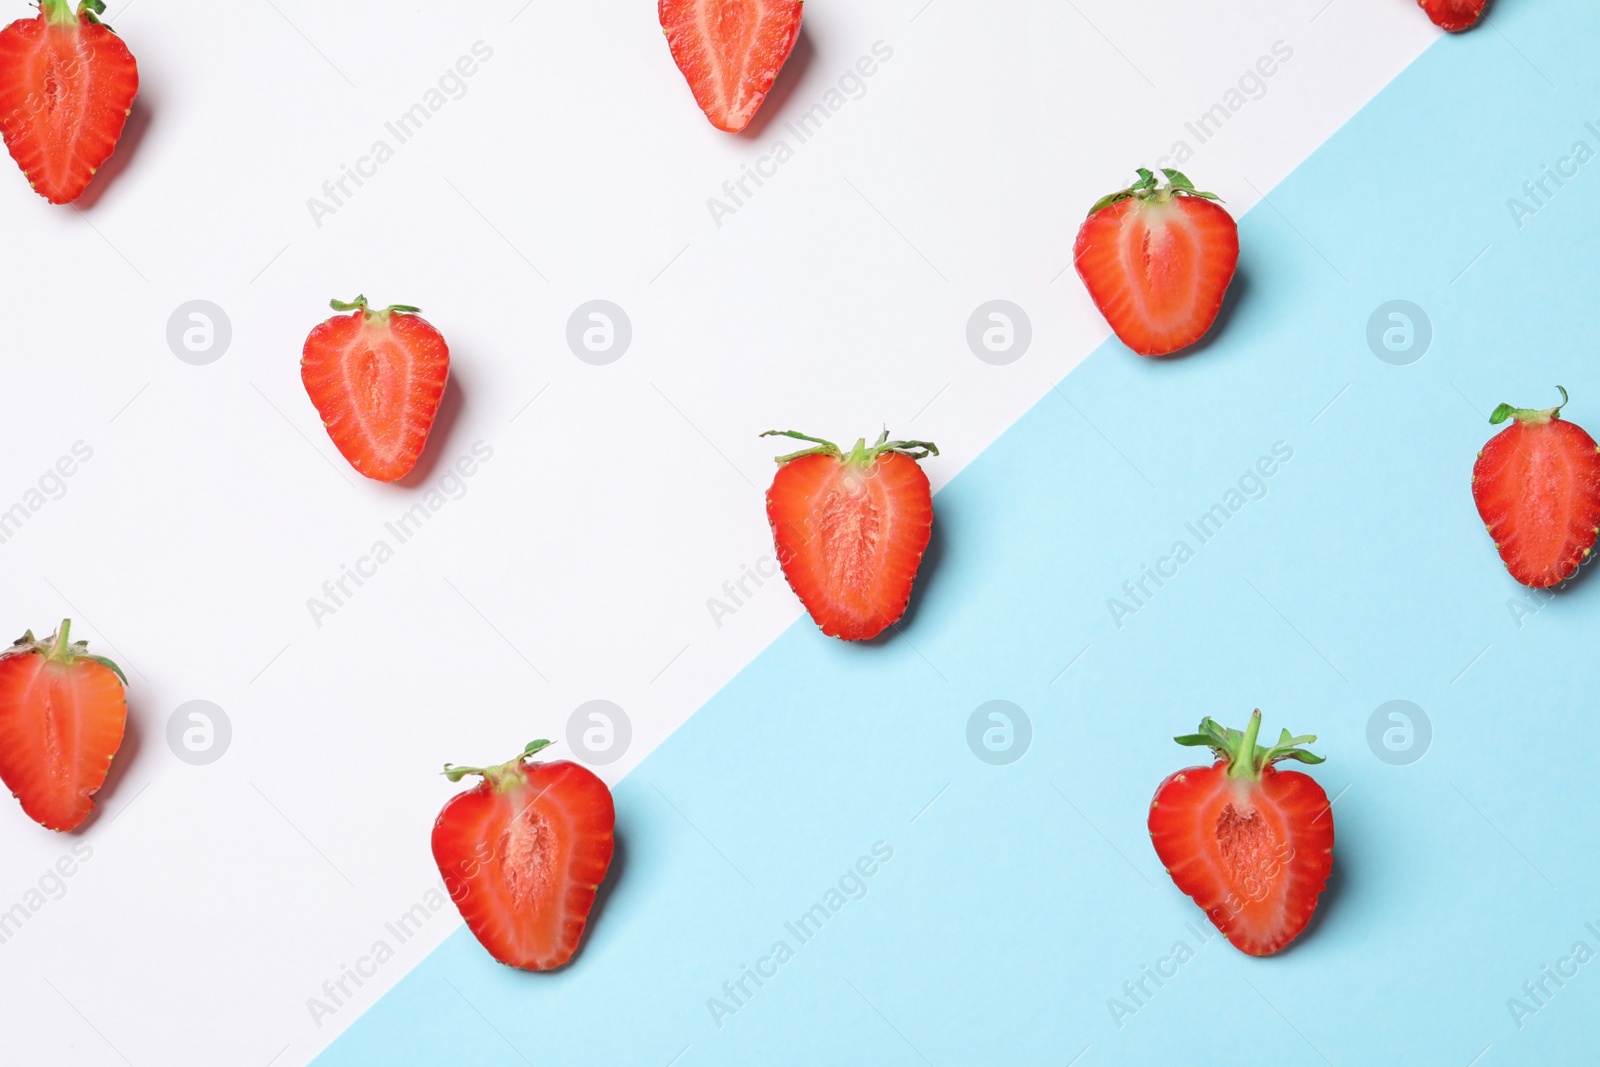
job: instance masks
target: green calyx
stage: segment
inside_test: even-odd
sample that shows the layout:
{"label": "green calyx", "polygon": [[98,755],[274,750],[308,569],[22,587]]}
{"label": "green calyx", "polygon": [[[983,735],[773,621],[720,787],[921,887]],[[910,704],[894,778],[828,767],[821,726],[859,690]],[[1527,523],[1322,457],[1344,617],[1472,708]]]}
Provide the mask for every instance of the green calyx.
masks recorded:
{"label": "green calyx", "polygon": [[10,651],[14,653],[28,653],[42,655],[47,661],[65,666],[82,659],[98,663],[114,672],[125,687],[128,683],[125,674],[117,664],[108,658],[87,653],[87,641],[82,640],[75,642],[70,641],[71,619],[63,619],[56,633],[42,640],[36,639],[30,629],[23,636],[15,641]]}
{"label": "green calyx", "polygon": [[1559,384],[1557,388],[1562,397],[1562,403],[1547,409],[1528,409],[1516,408],[1503,402],[1496,407],[1490,417],[1491,424],[1498,425],[1511,418],[1522,424],[1542,425],[1560,417],[1560,411],[1569,401],[1568,392]]}
{"label": "green calyx", "polygon": [[1261,747],[1257,742],[1262,719],[1261,710],[1255,709],[1245,731],[1222,727],[1209,717],[1203,718],[1196,734],[1174,737],[1179,745],[1211,748],[1219,757],[1228,761],[1227,775],[1230,779],[1256,781],[1266,767],[1282,760],[1292,759],[1309,764],[1323,763],[1326,758],[1301,750],[1298,746],[1315,742],[1316,735],[1291,736],[1288,730],[1283,730],[1277,743],[1269,747]]}
{"label": "green calyx", "polygon": [[521,770],[526,760],[552,744],[551,740],[542,739],[529,742],[519,755],[504,764],[486,767],[458,766],[446,763],[442,772],[451,783],[459,782],[467,774],[481,775],[497,793],[517,786],[522,782]]}
{"label": "green calyx", "polygon": [[352,301],[346,302],[335,299],[330,301],[330,305],[333,310],[342,312],[357,311],[364,313],[367,318],[387,319],[390,314],[395,312],[410,313],[420,313],[420,308],[408,305],[392,305],[380,310],[374,310],[370,308],[367,299],[364,295],[359,295]]}
{"label": "green calyx", "polygon": [[1159,180],[1153,172],[1145,168],[1137,168],[1139,181],[1127,188],[1107,195],[1095,202],[1088,214],[1092,216],[1104,208],[1125,200],[1134,199],[1159,205],[1179,196],[1191,196],[1217,201],[1221,199],[1216,194],[1198,190],[1184,174],[1171,168],[1163,168],[1161,172],[1167,179],[1166,185],[1160,185]]}
{"label": "green calyx", "polygon": [[82,0],[74,10],[70,0],[40,0],[40,11],[47,23],[53,26],[75,27],[81,23],[102,24],[98,16],[104,13],[105,7],[103,0]]}
{"label": "green calyx", "polygon": [[886,428],[874,445],[868,446],[865,438],[860,438],[847,454],[833,442],[790,430],[781,431],[773,430],[764,432],[760,437],[783,436],[813,443],[814,447],[775,457],[780,466],[799,458],[810,455],[827,455],[857,467],[870,466],[882,453],[899,452],[915,460],[939,455],[939,450],[932,442],[889,440]]}

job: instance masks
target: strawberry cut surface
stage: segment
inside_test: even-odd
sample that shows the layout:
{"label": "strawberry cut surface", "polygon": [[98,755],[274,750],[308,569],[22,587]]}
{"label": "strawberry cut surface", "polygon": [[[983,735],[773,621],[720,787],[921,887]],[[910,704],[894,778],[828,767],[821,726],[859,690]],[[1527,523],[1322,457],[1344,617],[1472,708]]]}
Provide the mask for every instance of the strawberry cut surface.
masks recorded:
{"label": "strawberry cut surface", "polygon": [[1600,528],[1600,449],[1586,430],[1559,416],[1568,394],[1562,388],[1563,405],[1543,410],[1517,409],[1501,403],[1491,418],[1491,423],[1512,422],[1485,445],[1473,468],[1472,489],[1476,507],[1509,573],[1519,584],[1546,589],[1572,577],[1590,556]]}
{"label": "strawberry cut surface", "polygon": [[522,969],[543,972],[570,961],[583,935],[598,889],[607,874],[614,852],[614,803],[607,785],[589,770],[572,761],[526,762],[551,742],[535,740],[516,759],[492,768],[458,768],[447,765],[445,772],[453,782],[468,774],[482,775],[482,782],[451,799],[439,814],[432,833],[432,851],[451,897],[472,933],[496,961]]}
{"label": "strawberry cut surface", "polygon": [[823,633],[850,641],[872,638],[900,620],[908,605],[917,571],[931,536],[933,515],[930,484],[917,460],[938,452],[930,442],[888,442],[886,431],[872,447],[861,439],[847,456],[833,443],[785,430],[780,435],[815,442],[817,447],[779,458],[780,468],[767,494],[767,509],[778,559],[787,580]]}
{"label": "strawberry cut surface", "polygon": [[1214,324],[1237,266],[1239,248],[1236,222],[1210,193],[1199,192],[1180,171],[1166,169],[1167,184],[1159,187],[1154,173],[1141,168],[1137,184],[1098,200],[1080,228],[1074,248],[1074,264],[1096,306],[1122,342],[1140,355],[1167,355],[1198,342]]}
{"label": "strawberry cut surface", "polygon": [[29,632],[0,658],[0,776],[31,819],[52,830],[69,831],[83,823],[94,807],[93,798],[102,786],[123,739],[126,722],[126,703],[122,673],[109,661],[88,654],[84,642],[69,643],[70,620],[64,620],[56,635],[37,642]]}
{"label": "strawberry cut surface", "polygon": [[1489,0],[1419,0],[1419,4],[1435,24],[1446,31],[1456,33],[1463,32],[1475,26],[1485,15]]}
{"label": "strawberry cut surface", "polygon": [[715,127],[728,133],[744,130],[761,106],[799,37],[803,0],[660,0],[658,14],[672,55],[703,112]]}
{"label": "strawberry cut surface", "polygon": [[1177,738],[1179,744],[1210,746],[1220,757],[1211,767],[1188,767],[1169,776],[1158,788],[1149,811],[1149,830],[1155,851],[1177,887],[1190,897],[1236,948],[1260,957],[1279,951],[1302,932],[1313,915],[1332,868],[1333,816],[1325,791],[1309,774],[1277,770],[1275,763],[1289,758],[1315,764],[1322,759],[1297,748],[1315,737],[1292,737],[1285,730],[1276,746],[1261,749],[1256,742],[1261,716],[1256,710],[1246,731],[1224,729],[1208,718],[1203,720],[1198,734]]}
{"label": "strawberry cut surface", "polygon": [[444,394],[449,370],[448,346],[438,331],[418,315],[414,307],[398,305],[379,311],[369,309],[363,295],[350,302],[332,301],[333,309],[351,313],[334,317],[315,327],[305,342],[301,364],[302,382],[336,448],[358,472],[377,481],[394,482],[406,476],[420,459]]}
{"label": "strawberry cut surface", "polygon": [[36,191],[54,204],[70,203],[80,197],[99,168],[112,154],[138,91],[139,81],[136,62],[124,42],[95,16],[105,8],[99,0],[85,0],[75,12],[65,0],[44,0],[38,17],[15,21],[0,33],[0,130],[10,153]]}

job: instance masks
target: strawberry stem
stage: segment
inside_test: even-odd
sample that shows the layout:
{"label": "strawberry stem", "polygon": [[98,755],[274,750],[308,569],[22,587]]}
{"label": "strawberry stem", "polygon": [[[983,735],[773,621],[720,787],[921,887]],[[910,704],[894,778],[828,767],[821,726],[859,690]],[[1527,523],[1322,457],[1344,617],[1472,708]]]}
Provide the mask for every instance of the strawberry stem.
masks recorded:
{"label": "strawberry stem", "polygon": [[1124,200],[1135,199],[1157,204],[1165,203],[1174,197],[1191,196],[1220,201],[1216,194],[1198,190],[1183,173],[1171,168],[1161,168],[1167,180],[1166,185],[1158,187],[1158,179],[1152,171],[1141,167],[1136,170],[1140,180],[1127,188],[1106,195],[1094,203],[1088,214],[1092,216],[1104,208]]}
{"label": "strawberry stem", "polygon": [[1235,764],[1231,764],[1227,775],[1234,778],[1240,777],[1253,766],[1257,739],[1262,720],[1260,709],[1254,709],[1239,747],[1239,752],[1245,754],[1247,758]]}
{"label": "strawberry stem", "polygon": [[1278,742],[1270,747],[1260,747],[1257,743],[1262,717],[1260,709],[1255,709],[1244,732],[1222,727],[1209,717],[1202,718],[1197,734],[1178,736],[1173,739],[1180,745],[1211,748],[1219,758],[1228,761],[1227,778],[1255,782],[1267,766],[1287,758],[1310,764],[1324,763],[1324,758],[1303,750],[1297,746],[1315,742],[1316,735],[1291,736],[1287,729],[1282,730]]}
{"label": "strawberry stem", "polygon": [[1560,417],[1560,412],[1569,401],[1568,393],[1562,385],[1557,387],[1562,396],[1562,403],[1547,409],[1528,409],[1516,408],[1503,402],[1496,407],[1490,417],[1491,424],[1499,425],[1509,419],[1513,419],[1520,423],[1532,425],[1542,425]]}
{"label": "strawberry stem", "polygon": [[405,305],[392,305],[381,310],[372,310],[365,296],[359,295],[352,301],[346,302],[336,299],[330,300],[330,305],[333,310],[342,312],[359,311],[365,314],[368,319],[375,318],[385,319],[393,312],[414,313],[419,313],[421,309],[415,306]]}
{"label": "strawberry stem", "polygon": [[940,451],[933,442],[917,441],[888,440],[888,432],[886,428],[873,446],[867,446],[865,438],[860,438],[847,456],[834,442],[790,430],[772,430],[764,432],[760,436],[783,436],[814,443],[814,447],[775,457],[780,466],[799,458],[810,455],[827,455],[856,466],[868,466],[884,453],[898,452],[919,461],[931,455],[938,456]]}
{"label": "strawberry stem", "polygon": [[41,0],[40,5],[41,14],[48,24],[54,26],[76,26],[78,21],[76,14],[69,0]]}
{"label": "strawberry stem", "polygon": [[446,763],[442,772],[451,783],[459,782],[467,774],[479,774],[497,791],[503,791],[521,783],[521,769],[526,759],[554,743],[546,738],[529,742],[518,756],[503,764],[486,767],[458,766]]}
{"label": "strawberry stem", "polygon": [[56,660],[65,660],[70,658],[70,643],[69,639],[71,619],[63,619],[56,636],[49,658]]}

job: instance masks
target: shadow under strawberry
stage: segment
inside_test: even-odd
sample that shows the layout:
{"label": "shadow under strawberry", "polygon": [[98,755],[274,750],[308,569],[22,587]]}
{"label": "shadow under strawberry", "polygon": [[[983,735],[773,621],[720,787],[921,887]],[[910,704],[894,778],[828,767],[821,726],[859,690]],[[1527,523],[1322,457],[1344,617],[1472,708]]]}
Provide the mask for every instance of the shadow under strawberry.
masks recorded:
{"label": "shadow under strawberry", "polygon": [[626,864],[626,849],[624,835],[620,830],[614,832],[612,860],[606,876],[596,890],[594,902],[589,912],[583,932],[571,957],[564,963],[541,970],[532,970],[514,967],[506,968],[514,974],[523,976],[523,980],[536,984],[544,980],[546,975],[559,974],[573,969],[581,964],[587,944],[591,939],[597,924],[604,921],[603,915],[619,880],[623,875]]}
{"label": "shadow under strawberry", "polygon": [[119,786],[136,759],[141,748],[143,728],[137,711],[143,702],[129,697],[121,743],[109,766],[106,778],[95,795],[96,803],[84,821],[66,833],[76,835],[85,834],[104,817],[114,819],[132,802],[137,792],[130,794],[116,805],[116,811],[107,816],[105,811],[119,791]]}
{"label": "shadow under strawberry", "polygon": [[84,192],[75,203],[80,210],[92,210],[111,187],[115,185],[120,175],[134,162],[141,144],[150,128],[154,111],[150,106],[146,93],[141,93],[134,103],[117,144],[117,149],[99,170]]}
{"label": "shadow under strawberry", "polygon": [[1325,883],[1316,908],[1306,926],[1296,938],[1274,955],[1280,956],[1293,952],[1312,939],[1329,914],[1338,910],[1346,888],[1349,856],[1345,853],[1340,853],[1337,862],[1333,866]]}
{"label": "shadow under strawberry", "polygon": [[1215,320],[1205,334],[1196,342],[1182,349],[1167,354],[1144,357],[1157,362],[1176,362],[1206,353],[1227,331],[1240,303],[1244,300],[1251,286],[1246,266],[1242,263],[1236,269]]}
{"label": "shadow under strawberry", "polygon": [[430,432],[427,444],[413,469],[393,484],[406,489],[414,489],[424,486],[438,470],[441,457],[447,454],[456,455],[456,451],[451,442],[454,430],[465,407],[465,393],[460,380],[459,367],[453,365]]}
{"label": "shadow under strawberry", "polygon": [[927,586],[934,581],[944,559],[946,548],[945,532],[936,517],[930,529],[929,541],[923,555],[906,609],[901,618],[875,637],[844,644],[868,648],[882,647],[892,642],[902,633],[913,627],[926,593]]}
{"label": "shadow under strawberry", "polygon": [[806,27],[802,25],[793,48],[762,105],[745,128],[734,136],[758,141],[764,138],[770,124],[778,119],[804,78],[815,57],[815,48],[810,40]]}
{"label": "shadow under strawberry", "polygon": [[617,826],[613,834],[613,856],[605,878],[596,890],[595,900],[591,909],[583,940],[579,943],[579,949],[567,966],[581,959],[584,946],[598,924],[604,922],[604,916],[611,898],[618,884],[625,876],[627,864],[627,843],[626,816],[619,810]]}

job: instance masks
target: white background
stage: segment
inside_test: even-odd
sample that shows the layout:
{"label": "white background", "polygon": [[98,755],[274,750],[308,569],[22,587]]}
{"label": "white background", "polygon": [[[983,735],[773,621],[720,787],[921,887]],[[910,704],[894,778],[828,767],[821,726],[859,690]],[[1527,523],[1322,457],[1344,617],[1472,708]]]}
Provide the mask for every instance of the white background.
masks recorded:
{"label": "white background", "polygon": [[[94,455],[0,550],[0,630],[48,632],[62,616],[130,674],[130,732],[93,822],[72,837],[52,834],[0,803],[0,911],[19,901],[57,859],[85,841],[94,855],[0,950],[8,1060],[102,1064],[303,1064],[458,923],[445,911],[320,1029],[305,1003],[437,880],[426,843],[434,813],[454,790],[436,773],[441,763],[503,761],[534,737],[564,738],[567,715],[593,697],[617,701],[634,723],[631,750],[600,772],[615,782],[801,612],[786,586],[771,582],[717,628],[705,602],[771,549],[761,500],[778,448],[758,431],[789,427],[847,442],[883,427],[942,446],[925,467],[938,487],[1107,336],[1069,265],[1074,231],[1090,203],[1190,135],[1184,130],[1280,40],[1294,55],[1183,169],[1242,214],[1435,38],[1410,0],[1267,0],[1129,5],[1116,0],[809,2],[801,44],[751,132],[729,137],[707,124],[674,67],[650,3],[351,4],[134,0],[107,13],[140,61],[142,92],[120,150],[77,207],[51,207],[0,165],[0,296],[7,329],[0,509],[11,506],[79,439]],[[419,475],[400,488],[365,481],[339,459],[298,381],[299,347],[332,296],[419,305],[452,345],[452,386]],[[478,440],[494,457],[320,629],[305,602],[358,557]],[[494,55],[338,212],[315,224],[306,201],[360,157],[479,40]],[[1033,347],[1009,367],[980,363],[965,344],[967,316],[993,297],[1016,301],[1032,319]],[[633,346],[609,367],[581,363],[564,341],[568,315],[594,297],[616,301],[632,319]],[[207,767],[180,763],[165,741],[168,716],[194,698],[216,701],[232,720],[232,747]],[[165,341],[168,316],[196,297],[217,302],[232,320],[231,348],[208,367],[180,362]],[[805,145],[785,130],[881,40],[894,54]],[[783,139],[795,157],[718,228],[705,202]]]}

